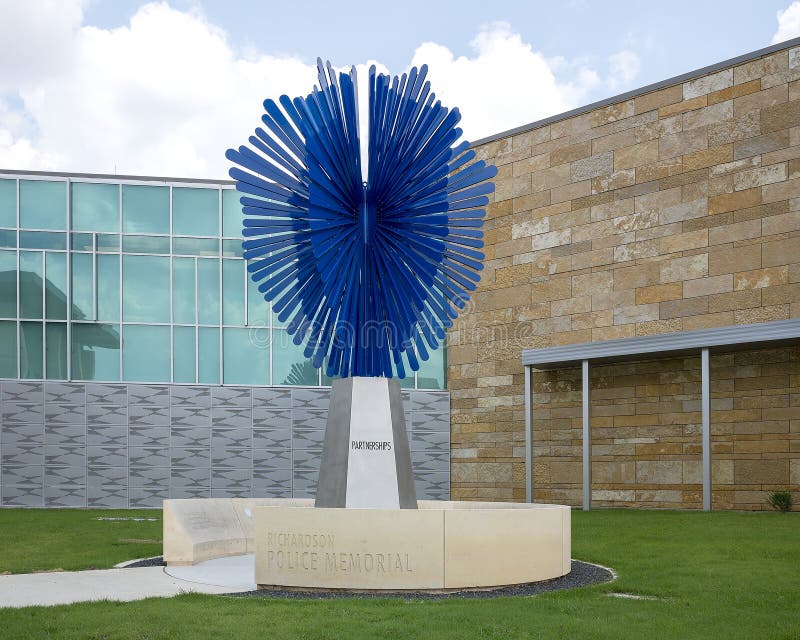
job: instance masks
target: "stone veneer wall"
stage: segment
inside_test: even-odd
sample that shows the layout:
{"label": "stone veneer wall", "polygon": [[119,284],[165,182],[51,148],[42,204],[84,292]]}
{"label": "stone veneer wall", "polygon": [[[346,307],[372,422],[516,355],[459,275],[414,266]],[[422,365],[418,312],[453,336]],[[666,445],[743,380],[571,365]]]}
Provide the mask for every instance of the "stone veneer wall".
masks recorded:
{"label": "stone veneer wall", "polygon": [[[311,497],[315,495],[330,393],[329,388],[273,387],[13,381],[0,381],[0,506],[105,507],[160,507],[163,498],[230,497]],[[441,391],[402,391],[418,498],[449,499],[449,393]]]}
{"label": "stone veneer wall", "polygon": [[[592,367],[592,439],[593,505],[680,508],[702,508],[701,459],[700,357],[689,356]],[[800,347],[720,353],[711,355],[712,487],[712,508],[768,509],[765,498],[768,491],[789,488],[800,491]],[[581,371],[577,368],[534,372],[533,418],[536,500],[580,505],[582,497],[581,426]]]}
{"label": "stone veneer wall", "polygon": [[[522,349],[800,317],[800,47],[795,47],[478,146],[478,155],[499,166],[494,199],[487,210],[485,270],[472,307],[450,333],[448,385],[452,393],[451,472],[453,499],[524,500],[524,419]],[[696,507],[700,505],[698,411],[699,357],[597,367],[593,426],[596,498],[599,504]],[[714,497],[716,507],[762,508],[766,488],[800,484],[800,385],[796,348],[712,356]],[[576,504],[580,501],[580,428],[578,371],[534,374],[535,499]]]}

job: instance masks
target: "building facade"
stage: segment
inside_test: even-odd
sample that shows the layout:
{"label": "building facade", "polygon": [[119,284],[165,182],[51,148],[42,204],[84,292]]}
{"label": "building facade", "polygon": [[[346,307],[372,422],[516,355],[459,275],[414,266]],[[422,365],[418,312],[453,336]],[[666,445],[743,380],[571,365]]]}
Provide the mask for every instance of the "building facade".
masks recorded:
{"label": "building facade", "polygon": [[[474,304],[450,335],[448,385],[451,392],[452,499],[525,500],[528,488],[536,501],[574,504],[594,505],[701,508],[707,466],[709,506],[716,509],[766,509],[769,491],[788,488],[800,504],[800,120],[800,40],[794,40],[478,142],[478,156],[499,166],[494,199],[487,212],[487,260]],[[591,362],[589,416],[584,415],[582,359],[589,363],[590,354],[633,352],[652,336],[670,335],[676,344],[704,337],[710,341],[708,411],[703,411],[702,346],[686,352],[674,352],[665,339],[659,352],[623,360],[606,356]],[[724,345],[726,328],[745,327],[754,344]],[[546,362],[547,368],[531,366],[526,411],[524,353],[528,364]],[[770,335],[784,336],[774,343],[760,339]],[[526,420],[532,442],[526,448]]]}
{"label": "building facade", "polygon": [[[314,495],[325,424],[330,382],[302,354],[247,275],[241,247],[241,209],[232,183],[149,178],[0,171],[0,506],[158,506],[164,497],[245,496],[305,497]],[[437,351],[414,377],[401,381],[419,497],[446,498],[449,494],[449,405],[442,351]]]}
{"label": "building facade", "polygon": [[[474,145],[480,157],[499,166],[495,194],[487,211],[485,269],[477,292],[448,335],[447,359],[438,351],[403,388],[418,495],[422,498],[535,501],[601,506],[737,509],[766,509],[768,492],[788,488],[800,506],[800,38],[479,141]],[[158,506],[163,497],[314,495],[330,382],[309,365],[247,277],[239,239],[241,212],[231,182],[0,172],[0,505],[57,506]]]}

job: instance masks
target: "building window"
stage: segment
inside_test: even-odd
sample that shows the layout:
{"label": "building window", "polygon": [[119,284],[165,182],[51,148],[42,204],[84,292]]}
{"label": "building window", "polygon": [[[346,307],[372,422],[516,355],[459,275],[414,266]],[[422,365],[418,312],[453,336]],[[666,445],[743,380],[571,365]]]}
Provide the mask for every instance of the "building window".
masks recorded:
{"label": "building window", "polygon": [[22,322],[20,334],[20,377],[24,379],[43,379],[43,343],[42,322]]}
{"label": "building window", "polygon": [[0,227],[13,228],[17,226],[16,195],[16,180],[0,179]]}
{"label": "building window", "polygon": [[71,267],[72,271],[71,284],[72,310],[72,318],[76,320],[94,320],[94,298],[93,255],[86,253],[74,253],[71,257]]}
{"label": "building window", "polygon": [[189,236],[219,236],[219,192],[215,189],[176,187],[173,191],[173,234]]}
{"label": "building window", "polygon": [[[280,320],[250,277],[241,249],[242,210],[239,193],[230,188],[170,186],[77,181],[1,178],[0,183],[0,378],[232,384],[315,386],[332,382],[310,362],[284,329],[292,317]],[[399,382],[403,388],[445,388],[445,357],[440,349],[414,374]]]}
{"label": "building window", "polygon": [[248,326],[265,326],[269,325],[270,305],[264,298],[263,294],[258,291],[258,285],[250,278],[248,273],[246,278],[247,284]]}
{"label": "building window", "polygon": [[19,235],[19,244],[20,248],[66,250],[66,234],[62,232],[32,231],[21,231]]}
{"label": "building window", "polygon": [[208,325],[219,325],[220,319],[220,289],[219,260],[198,258],[197,263],[197,293],[198,323]]}
{"label": "building window", "polygon": [[169,325],[131,325],[125,324],[123,328],[123,379],[127,381],[148,382],[170,382],[170,358],[171,350]]}
{"label": "building window", "polygon": [[215,238],[174,237],[173,240],[173,254],[178,255],[213,256],[218,256],[220,252],[219,244],[219,240]]}
{"label": "building window", "polygon": [[243,225],[243,218],[242,207],[240,203],[241,194],[234,189],[224,189],[222,193],[223,221],[223,236],[237,238],[241,236]]}
{"label": "building window", "polygon": [[167,236],[170,232],[169,187],[134,185],[122,185],[122,210],[123,232],[128,233],[161,234]]}
{"label": "building window", "polygon": [[245,325],[245,265],[243,260],[225,259],[222,261],[223,277],[223,323],[227,325]]}
{"label": "building window", "polygon": [[220,384],[220,337],[218,328],[202,327],[198,327],[198,382],[205,384]]}
{"label": "building window", "polygon": [[284,385],[317,385],[319,377],[318,370],[314,368],[310,359],[303,357],[303,345],[294,345],[292,337],[286,331],[275,329],[273,333],[272,341],[273,353],[273,384]]}
{"label": "building window", "polygon": [[183,383],[192,383],[196,382],[196,360],[195,356],[196,350],[196,332],[195,327],[183,326],[175,326],[173,329],[173,370],[174,382]]}
{"label": "building window", "polygon": [[123,321],[128,322],[140,322],[167,323],[170,319],[170,280],[169,257],[156,256],[123,255]]}
{"label": "building window", "polygon": [[13,321],[0,321],[0,377],[7,378],[13,378],[17,377],[17,323]]}
{"label": "building window", "polygon": [[92,183],[72,182],[71,189],[72,228],[74,231],[119,232],[120,221],[119,210],[119,185],[106,183]]}
{"label": "building window", "polygon": [[259,337],[258,333],[267,334],[266,330],[225,327],[223,331],[223,368],[225,384],[242,384],[265,385],[269,384],[269,341],[266,335]]}
{"label": "building window", "polygon": [[43,318],[43,252],[19,251],[19,283],[20,317],[39,319]]}
{"label": "building window", "polygon": [[420,363],[420,367],[417,373],[417,385],[419,388],[432,389],[445,389],[446,370],[445,351],[443,347],[429,353],[429,359]]}
{"label": "building window", "polygon": [[195,305],[195,258],[174,258],[172,263],[173,275],[173,321],[182,324],[196,324]]}
{"label": "building window", "polygon": [[17,274],[16,255],[15,251],[0,250],[0,317],[7,318],[16,318],[17,314]]}
{"label": "building window", "polygon": [[120,381],[120,340],[119,325],[87,323],[72,323],[71,363],[72,379],[79,380]]}
{"label": "building window", "polygon": [[62,231],[66,229],[66,213],[67,209],[66,200],[66,183],[61,181],[25,180],[20,180],[19,184],[20,196],[20,226],[24,228]]}
{"label": "building window", "polygon": [[127,253],[150,254],[170,254],[170,238],[166,236],[134,235],[124,235],[122,241],[122,251]]}
{"label": "building window", "polygon": [[56,320],[66,320],[68,311],[67,274],[67,258],[66,253],[47,251],[45,255],[45,315],[47,319]]}
{"label": "building window", "polygon": [[56,380],[64,380],[67,376],[67,323],[47,322],[45,326],[46,337],[45,335],[46,353],[45,361],[46,369],[46,378]]}
{"label": "building window", "polygon": [[97,319],[103,321],[111,321],[115,322],[119,320],[120,303],[119,262],[119,255],[107,255],[99,254],[96,259],[97,305]]}

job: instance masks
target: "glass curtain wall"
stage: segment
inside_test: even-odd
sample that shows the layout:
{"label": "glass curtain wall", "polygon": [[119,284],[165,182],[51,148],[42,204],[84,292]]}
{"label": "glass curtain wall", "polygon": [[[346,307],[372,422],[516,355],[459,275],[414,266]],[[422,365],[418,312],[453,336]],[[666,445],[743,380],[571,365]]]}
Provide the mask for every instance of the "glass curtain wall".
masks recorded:
{"label": "glass curtain wall", "polygon": [[[247,275],[240,239],[242,213],[238,193],[228,186],[121,182],[80,178],[19,178],[0,174],[0,378],[262,385],[315,385],[331,383],[305,358]],[[444,349],[434,352],[415,377],[400,381],[404,388],[445,389]]]}

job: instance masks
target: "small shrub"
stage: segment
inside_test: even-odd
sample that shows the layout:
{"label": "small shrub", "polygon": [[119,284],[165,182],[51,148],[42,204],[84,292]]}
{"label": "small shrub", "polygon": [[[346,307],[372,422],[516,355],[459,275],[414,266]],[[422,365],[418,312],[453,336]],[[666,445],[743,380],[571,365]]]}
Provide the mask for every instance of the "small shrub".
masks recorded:
{"label": "small shrub", "polygon": [[775,509],[782,512],[787,512],[791,510],[793,502],[792,495],[789,491],[775,491],[769,494],[768,503]]}

